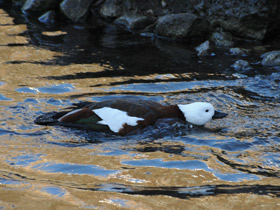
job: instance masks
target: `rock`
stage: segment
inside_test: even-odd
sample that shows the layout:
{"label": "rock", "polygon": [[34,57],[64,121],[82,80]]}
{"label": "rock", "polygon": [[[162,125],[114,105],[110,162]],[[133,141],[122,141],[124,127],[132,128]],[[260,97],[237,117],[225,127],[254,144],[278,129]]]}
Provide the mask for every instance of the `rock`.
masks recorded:
{"label": "rock", "polygon": [[155,28],[155,32],[158,36],[170,38],[175,39],[201,39],[205,38],[208,34],[210,30],[209,23],[205,20],[191,13],[181,13],[179,14],[172,14],[163,16],[159,19],[157,24]]}
{"label": "rock", "polygon": [[50,24],[55,24],[56,20],[55,21],[56,17],[56,12],[52,10],[50,11],[49,11],[45,13],[41,16],[38,18],[39,22],[49,25]]}
{"label": "rock", "polygon": [[123,8],[122,3],[124,3],[120,0],[106,0],[104,4],[102,6],[100,10],[100,15],[106,18],[115,18],[121,16],[123,13]]}
{"label": "rock", "polygon": [[263,46],[253,46],[252,50],[256,53],[261,54],[265,53],[266,52],[266,48]]}
{"label": "rock", "polygon": [[229,47],[233,46],[232,36],[228,33],[221,31],[219,32],[214,32],[211,37],[211,41],[215,43],[216,46],[221,47]]}
{"label": "rock", "polygon": [[[17,7],[22,7],[26,1],[27,0],[12,0],[12,4]],[[1,0],[0,3],[3,2],[3,4],[5,0]]]}
{"label": "rock", "polygon": [[195,48],[198,53],[197,55],[200,56],[205,56],[214,55],[213,51],[211,54],[211,52],[213,48],[211,42],[210,44],[210,40],[209,42],[208,40],[204,42]]}
{"label": "rock", "polygon": [[163,9],[164,7],[164,11],[168,13],[169,14],[175,14],[182,13],[191,12],[193,11],[191,7],[193,5],[189,2],[191,1],[181,0],[162,0],[161,3]]}
{"label": "rock", "polygon": [[162,7],[165,8],[167,5],[167,3],[163,0],[161,2]]}
{"label": "rock", "polygon": [[153,24],[156,20],[157,19],[148,16],[130,15],[125,15],[127,16],[122,16],[116,19],[114,23],[126,26],[129,30],[133,31],[137,31],[142,30],[148,26],[149,25]]}
{"label": "rock", "polygon": [[249,54],[250,50],[242,48],[230,48],[230,50],[228,51],[230,51],[232,55],[245,56],[247,56]]}
{"label": "rock", "polygon": [[[208,1],[202,0],[194,0],[190,1],[182,0],[94,0],[12,0],[2,0],[2,2],[12,2],[12,6],[24,4],[22,8],[23,13],[37,12],[41,14],[50,10],[57,10],[61,1],[61,10],[63,14],[71,20],[76,22],[82,20],[82,17],[86,15],[91,5],[96,8],[97,13],[104,18],[113,19],[124,16],[152,16],[156,18],[161,17],[156,28],[156,35],[177,39],[193,38],[198,37],[199,39],[204,38],[212,27],[220,27],[224,30],[238,37],[247,39],[262,40],[268,40],[272,38],[276,39],[280,31],[280,3],[276,0],[237,0],[233,1],[217,0]],[[222,44],[218,43],[218,46],[233,46],[230,42],[223,41]],[[187,14],[189,18],[182,17]],[[64,4],[69,5],[64,9]]]}
{"label": "rock", "polygon": [[58,4],[58,1],[56,0],[26,0],[25,4],[22,7],[22,11],[25,13],[39,12],[46,11],[56,8]]}
{"label": "rock", "polygon": [[268,34],[273,33],[273,31],[279,31],[280,9],[280,5],[279,1],[263,0],[259,1],[255,0],[243,0],[227,1],[215,0],[209,1],[193,0],[191,4],[193,8],[199,15],[203,16],[212,24],[219,25],[225,30],[231,32],[237,36],[252,39],[260,40],[264,40]]}
{"label": "rock", "polygon": [[92,4],[93,0],[65,0],[61,2],[60,7],[61,11],[66,17],[75,22],[78,22],[81,18],[85,16],[89,10],[90,5]]}
{"label": "rock", "polygon": [[262,60],[261,63],[264,66],[280,66],[280,50],[278,51],[273,51],[265,53],[261,55]]}
{"label": "rock", "polygon": [[[156,16],[172,15],[173,14],[177,15],[180,14],[192,13],[211,24],[207,26],[218,26],[236,36],[247,39],[263,40],[270,37],[277,36],[280,30],[280,5],[279,1],[273,0],[263,0],[259,1],[255,0],[237,0],[233,1],[217,0],[208,1],[202,0],[194,0],[190,1],[182,0],[124,0],[126,1],[118,0],[106,0],[101,9],[101,15],[104,17],[111,17],[115,18],[129,14],[145,15],[148,10]],[[170,37],[175,37],[170,33]]]}
{"label": "rock", "polygon": [[248,62],[244,60],[238,60],[231,66],[237,70],[239,70],[243,71],[251,69],[251,68]]}

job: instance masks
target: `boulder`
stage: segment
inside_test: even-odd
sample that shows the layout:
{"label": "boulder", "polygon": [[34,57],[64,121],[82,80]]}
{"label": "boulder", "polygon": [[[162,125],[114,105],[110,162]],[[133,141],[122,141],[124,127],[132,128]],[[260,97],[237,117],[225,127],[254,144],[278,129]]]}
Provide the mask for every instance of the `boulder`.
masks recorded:
{"label": "boulder", "polygon": [[209,24],[206,20],[199,17],[191,13],[181,13],[179,14],[171,14],[163,16],[159,18],[155,28],[155,34],[161,37],[165,37],[175,39],[201,39],[205,38],[208,34],[210,30]]}
{"label": "boulder", "polygon": [[264,66],[280,66],[280,50],[278,51],[273,51],[265,53],[261,55],[262,60],[261,63]]}
{"label": "boulder", "polygon": [[26,0],[26,1],[22,7],[22,11],[25,13],[30,13],[34,12],[37,13],[50,10],[56,8],[58,4],[58,1],[56,0]]}
{"label": "boulder", "polygon": [[63,0],[60,5],[61,12],[68,18],[73,21],[76,22],[77,22],[88,13],[90,5],[92,4],[93,0]]}

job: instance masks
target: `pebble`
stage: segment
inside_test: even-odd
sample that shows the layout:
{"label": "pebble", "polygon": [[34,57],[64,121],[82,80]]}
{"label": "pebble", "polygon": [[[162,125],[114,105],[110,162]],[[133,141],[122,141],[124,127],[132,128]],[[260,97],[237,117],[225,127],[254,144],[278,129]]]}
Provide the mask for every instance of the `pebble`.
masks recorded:
{"label": "pebble", "polygon": [[234,69],[239,70],[245,71],[246,70],[250,70],[251,68],[248,62],[244,60],[237,60],[232,66]]}

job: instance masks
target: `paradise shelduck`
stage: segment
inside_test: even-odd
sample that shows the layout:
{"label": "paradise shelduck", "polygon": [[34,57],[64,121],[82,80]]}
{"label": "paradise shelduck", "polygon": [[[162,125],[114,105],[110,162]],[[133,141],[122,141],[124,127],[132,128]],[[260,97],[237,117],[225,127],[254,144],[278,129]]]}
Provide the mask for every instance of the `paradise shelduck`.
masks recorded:
{"label": "paradise shelduck", "polygon": [[188,104],[168,105],[163,105],[154,101],[131,98],[126,98],[122,99],[113,99],[100,102],[93,102],[81,107],[67,111],[57,112],[50,112],[38,117],[35,121],[35,123],[43,125],[59,125],[71,127],[84,128],[91,129],[97,131],[111,132],[123,136],[134,130],[139,129],[155,124],[158,119],[165,118],[178,118],[195,125],[203,125],[213,119],[222,118],[226,116],[227,114],[216,111],[210,103],[202,102],[196,102]]}

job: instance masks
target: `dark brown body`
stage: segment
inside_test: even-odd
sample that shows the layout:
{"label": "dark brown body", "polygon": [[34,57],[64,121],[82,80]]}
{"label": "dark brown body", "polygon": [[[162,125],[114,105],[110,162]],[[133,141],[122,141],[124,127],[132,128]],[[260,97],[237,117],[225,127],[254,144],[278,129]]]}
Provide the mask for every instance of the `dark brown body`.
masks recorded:
{"label": "dark brown body", "polygon": [[[105,107],[109,107],[121,110],[126,112],[130,116],[139,117],[145,119],[137,122],[139,123],[135,126],[132,126],[125,124],[122,129],[117,133],[122,136],[132,131],[139,128],[143,128],[155,124],[156,121],[161,118],[177,118],[185,120],[183,113],[179,109],[177,105],[163,105],[157,102],[153,101],[144,100],[138,99],[119,99],[115,100],[109,100],[101,102],[93,103],[89,104],[80,111],[66,117],[62,119],[62,122],[67,123],[75,123],[82,118],[88,117],[96,114],[90,110],[97,109]],[[96,121],[92,123],[97,123]]]}

